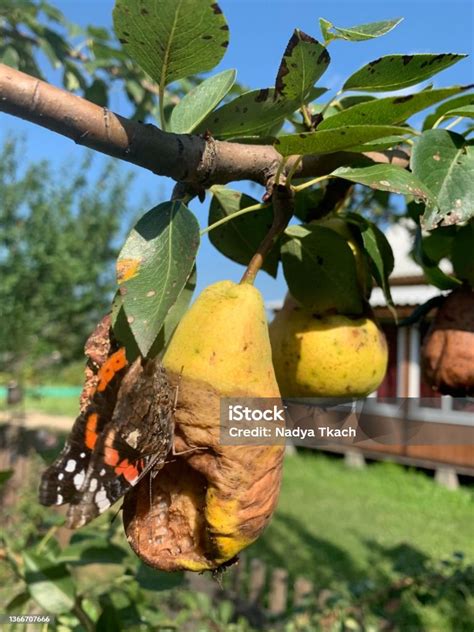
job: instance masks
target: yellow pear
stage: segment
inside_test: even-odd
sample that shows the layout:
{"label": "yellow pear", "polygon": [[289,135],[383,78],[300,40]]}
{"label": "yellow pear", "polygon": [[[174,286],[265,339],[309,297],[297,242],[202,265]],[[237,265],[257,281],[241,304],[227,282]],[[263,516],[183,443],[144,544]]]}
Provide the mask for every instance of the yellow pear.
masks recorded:
{"label": "yellow pear", "polygon": [[230,560],[257,538],[270,519],[278,497],[284,446],[250,444],[224,445],[220,436],[221,401],[223,397],[274,398],[279,402],[280,395],[272,364],[271,349],[263,301],[259,292],[252,285],[221,281],[204,290],[181,320],[163,357],[163,363],[170,379],[177,389],[177,408],[175,412],[175,455],[152,481],[152,505],[147,481],[127,496],[124,511],[124,520],[128,538],[132,547],[147,564],[165,570],[184,569],[198,571],[217,568]]}
{"label": "yellow pear", "polygon": [[385,336],[374,320],[368,317],[354,319],[344,315],[336,314],[317,315],[299,305],[292,297],[288,296],[282,309],[278,312],[270,326],[270,334],[273,352],[273,361],[282,397],[363,397],[377,389],[385,375],[388,358],[387,346]]}
{"label": "yellow pear", "polygon": [[182,319],[163,358],[164,367],[170,372],[179,374],[182,370],[182,376],[207,382],[222,395],[235,395],[240,391],[248,396],[253,395],[257,397],[279,397],[278,388],[273,371],[267,321],[262,296],[256,288],[249,284],[236,284],[230,281],[221,281],[205,289],[188,312]]}

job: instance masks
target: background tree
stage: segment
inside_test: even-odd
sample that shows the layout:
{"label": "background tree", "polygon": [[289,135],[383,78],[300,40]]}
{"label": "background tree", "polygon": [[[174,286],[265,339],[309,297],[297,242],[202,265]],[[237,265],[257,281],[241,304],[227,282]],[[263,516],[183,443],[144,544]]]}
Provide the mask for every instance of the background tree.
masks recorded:
{"label": "background tree", "polygon": [[131,179],[119,173],[116,165],[107,162],[96,181],[88,174],[93,158],[89,153],[78,166],[64,165],[62,172],[56,173],[47,161],[25,165],[23,157],[26,145],[16,139],[7,139],[0,153],[0,196],[2,207],[0,217],[0,277],[0,317],[2,324],[0,343],[1,371],[19,373],[28,365],[32,369],[39,360],[54,353],[64,363],[81,357],[85,338],[93,325],[109,306],[114,287],[113,262],[117,254],[127,203],[126,191]]}

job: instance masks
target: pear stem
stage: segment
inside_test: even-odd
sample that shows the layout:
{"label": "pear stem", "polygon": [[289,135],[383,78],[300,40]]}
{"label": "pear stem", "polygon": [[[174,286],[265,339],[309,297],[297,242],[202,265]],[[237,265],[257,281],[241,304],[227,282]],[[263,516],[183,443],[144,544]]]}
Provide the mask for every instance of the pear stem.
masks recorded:
{"label": "pear stem", "polygon": [[292,188],[281,184],[276,184],[273,189],[272,198],[274,213],[273,223],[269,231],[262,241],[250,262],[240,282],[242,284],[253,284],[257,275],[263,264],[266,257],[273,247],[275,243],[287,226],[293,215],[294,209],[294,192]]}

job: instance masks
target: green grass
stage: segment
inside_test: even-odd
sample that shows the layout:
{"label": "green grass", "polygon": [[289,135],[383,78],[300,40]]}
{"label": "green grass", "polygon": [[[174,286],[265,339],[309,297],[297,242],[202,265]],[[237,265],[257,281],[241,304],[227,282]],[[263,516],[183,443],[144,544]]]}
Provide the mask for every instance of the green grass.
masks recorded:
{"label": "green grass", "polygon": [[[313,581],[317,588],[344,590],[354,593],[354,587],[368,580],[378,587],[388,584],[401,574],[411,574],[429,559],[434,561],[450,558],[455,551],[462,551],[469,560],[474,561],[474,495],[471,489],[463,488],[453,492],[439,486],[425,474],[390,463],[375,463],[362,470],[348,469],[342,460],[315,453],[286,458],[281,496],[275,516],[262,538],[251,547],[250,553],[264,560],[273,567],[285,567],[292,578],[301,575]],[[457,616],[455,612],[445,613],[436,606],[423,608],[423,630],[451,630],[451,618]],[[421,620],[418,611],[403,614],[411,622]]]}
{"label": "green grass", "polygon": [[[43,397],[33,397],[28,395],[25,397],[24,408],[26,412],[39,412],[54,415],[62,415],[74,417],[77,416],[79,409],[79,398],[76,396],[54,397],[45,396]],[[4,401],[0,401],[0,410],[4,411],[8,410],[17,411],[19,407],[9,408],[8,409]]]}

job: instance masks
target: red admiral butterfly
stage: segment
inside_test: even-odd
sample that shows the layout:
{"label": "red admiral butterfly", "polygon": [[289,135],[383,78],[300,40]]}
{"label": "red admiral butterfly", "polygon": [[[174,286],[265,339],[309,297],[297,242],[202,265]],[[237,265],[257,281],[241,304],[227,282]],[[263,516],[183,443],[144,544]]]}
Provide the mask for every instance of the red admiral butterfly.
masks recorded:
{"label": "red admiral butterfly", "polygon": [[[39,500],[44,505],[60,505],[69,503],[66,525],[70,528],[81,527],[99,515],[119,499],[149,471],[162,466],[172,446],[173,390],[169,383],[164,369],[158,361],[139,358],[129,366],[125,351],[122,347],[107,357],[92,380],[94,387],[87,397],[88,402],[74,423],[66,445],[56,460],[43,474],[40,487]],[[88,340],[94,342],[94,335]]]}

